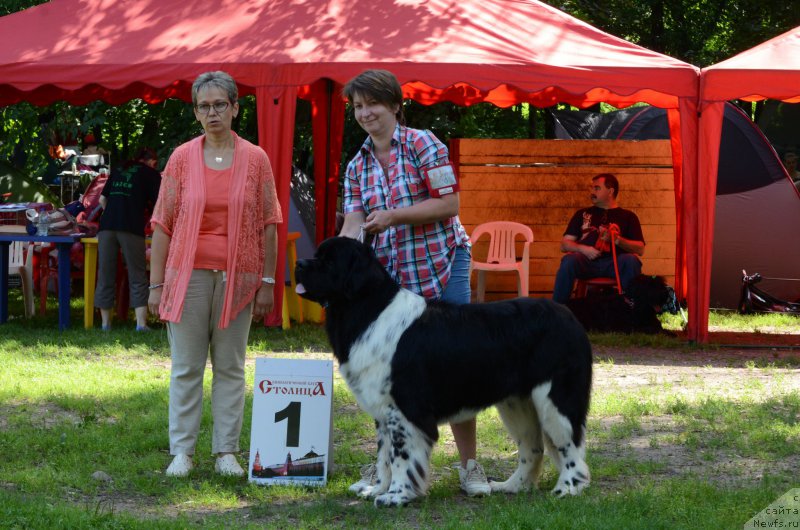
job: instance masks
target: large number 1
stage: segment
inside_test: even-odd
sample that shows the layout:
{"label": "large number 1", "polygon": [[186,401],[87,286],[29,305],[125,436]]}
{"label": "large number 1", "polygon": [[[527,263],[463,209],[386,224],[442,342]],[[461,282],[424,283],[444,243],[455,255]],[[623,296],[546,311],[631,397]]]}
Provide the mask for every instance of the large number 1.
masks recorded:
{"label": "large number 1", "polygon": [[286,446],[289,447],[299,447],[299,432],[300,424],[301,402],[293,401],[284,409],[275,413],[275,423],[288,419],[287,429]]}

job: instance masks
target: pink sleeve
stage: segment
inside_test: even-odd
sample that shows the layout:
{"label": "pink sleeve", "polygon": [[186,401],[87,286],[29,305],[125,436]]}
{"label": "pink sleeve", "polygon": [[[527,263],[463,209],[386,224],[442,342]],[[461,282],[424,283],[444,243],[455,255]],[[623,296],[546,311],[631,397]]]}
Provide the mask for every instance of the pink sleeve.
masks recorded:
{"label": "pink sleeve", "polygon": [[264,165],[262,169],[262,176],[264,200],[264,212],[264,224],[277,224],[282,223],[282,211],[278,199],[276,190],[275,181],[270,162],[268,157],[264,153]]}

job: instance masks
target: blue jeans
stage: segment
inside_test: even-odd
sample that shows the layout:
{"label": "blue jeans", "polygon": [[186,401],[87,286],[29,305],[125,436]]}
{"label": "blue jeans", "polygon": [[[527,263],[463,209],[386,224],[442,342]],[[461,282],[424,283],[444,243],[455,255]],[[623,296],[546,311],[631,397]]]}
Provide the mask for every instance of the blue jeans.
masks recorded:
{"label": "blue jeans", "polygon": [[[560,303],[565,303],[570,297],[575,279],[586,279],[596,277],[616,278],[612,256],[601,257],[594,260],[590,260],[582,254],[577,252],[569,252],[563,257],[555,280],[553,300]],[[625,290],[633,279],[641,273],[641,262],[635,254],[624,253],[617,256],[621,287]]]}
{"label": "blue jeans", "polygon": [[451,265],[451,274],[443,294],[440,299],[447,302],[455,304],[468,304],[471,298],[470,277],[470,266],[471,256],[469,247],[460,246],[456,248],[455,256]]}

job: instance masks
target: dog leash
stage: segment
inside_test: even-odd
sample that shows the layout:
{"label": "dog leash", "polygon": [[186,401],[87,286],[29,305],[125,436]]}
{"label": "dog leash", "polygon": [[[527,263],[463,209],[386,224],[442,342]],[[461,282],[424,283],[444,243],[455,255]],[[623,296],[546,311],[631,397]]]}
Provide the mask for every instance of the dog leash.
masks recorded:
{"label": "dog leash", "polygon": [[621,285],[617,259],[616,246],[615,238],[616,238],[618,233],[618,229],[614,230],[609,230],[611,238],[612,257],[615,275],[616,283],[617,290],[620,295],[624,295]]}
{"label": "dog leash", "polygon": [[359,228],[359,233],[356,240],[368,246],[374,246],[374,235],[366,232],[365,228],[365,224],[361,224]]}

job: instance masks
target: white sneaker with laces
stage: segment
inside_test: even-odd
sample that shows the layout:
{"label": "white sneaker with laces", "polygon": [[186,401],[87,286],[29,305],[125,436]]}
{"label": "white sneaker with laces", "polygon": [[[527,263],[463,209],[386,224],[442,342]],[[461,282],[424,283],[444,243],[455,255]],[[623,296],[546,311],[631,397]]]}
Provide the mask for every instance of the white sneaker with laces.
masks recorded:
{"label": "white sneaker with laces", "polygon": [[467,463],[466,469],[459,465],[458,469],[461,489],[469,496],[482,496],[491,494],[491,489],[484,471],[481,465],[473,459],[469,459]]}
{"label": "white sneaker with laces", "polygon": [[366,465],[361,468],[361,479],[349,487],[349,491],[357,494],[367,488],[375,485],[377,481],[377,469],[375,463]]}
{"label": "white sneaker with laces", "polygon": [[168,467],[165,473],[167,476],[180,478],[188,476],[188,475],[193,468],[193,464],[191,456],[183,453],[180,453],[175,455],[171,463]]}
{"label": "white sneaker with laces", "polygon": [[245,472],[242,468],[233,454],[230,453],[220,456],[216,459],[215,470],[219,475],[241,477],[245,475]]}

